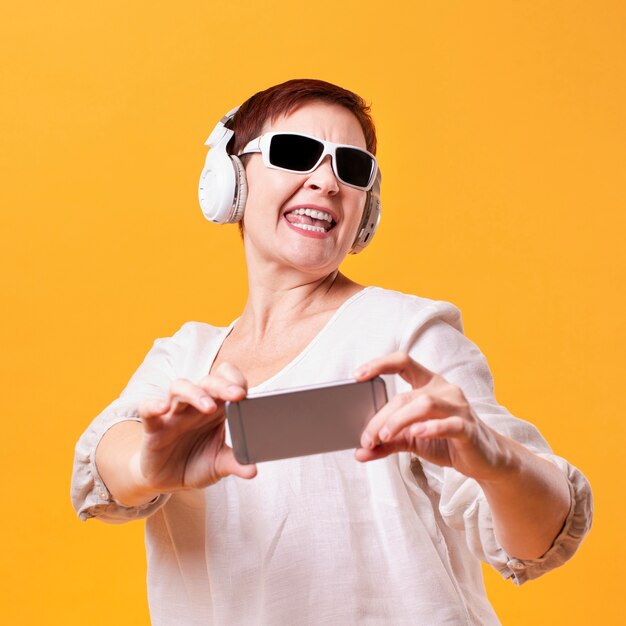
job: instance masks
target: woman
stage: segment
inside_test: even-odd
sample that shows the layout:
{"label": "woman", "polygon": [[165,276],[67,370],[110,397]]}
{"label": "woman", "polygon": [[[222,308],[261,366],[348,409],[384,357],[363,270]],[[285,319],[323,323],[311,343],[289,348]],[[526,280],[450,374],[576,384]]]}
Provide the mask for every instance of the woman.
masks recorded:
{"label": "woman", "polygon": [[[241,317],[225,329],[188,322],[171,338],[157,341],[121,396],[94,421],[77,445],[73,489],[74,503],[82,519],[96,516],[110,522],[147,517],[148,583],[152,619],[155,624],[495,624],[499,623],[484,594],[479,558],[519,584],[561,564],[574,553],[591,523],[591,493],[581,472],[553,454],[536,430],[495,403],[488,365],[476,347],[462,335],[459,311],[449,304],[356,284],[337,270],[350,249],[366,246],[375,228],[378,187],[375,131],[365,103],[357,95],[322,81],[296,79],[254,95],[209,138],[216,158],[225,146],[244,163],[229,158],[236,182],[216,221],[233,220],[245,205],[242,230],[249,277],[249,296]],[[243,399],[250,390],[265,391],[346,379],[364,380],[384,374],[390,401],[366,426],[359,449],[269,462],[259,467],[237,463],[225,434],[224,402]],[[216,177],[233,175],[208,163],[202,178],[211,190]],[[306,135],[320,150],[312,163],[302,156],[312,147],[293,135]],[[212,197],[203,197],[203,209],[213,219]]]}

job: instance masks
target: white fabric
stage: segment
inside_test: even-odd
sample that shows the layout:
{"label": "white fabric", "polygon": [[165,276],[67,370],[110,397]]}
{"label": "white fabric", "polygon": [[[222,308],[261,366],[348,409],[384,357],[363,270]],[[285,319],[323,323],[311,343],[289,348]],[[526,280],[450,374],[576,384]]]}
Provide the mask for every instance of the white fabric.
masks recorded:
{"label": "white fabric", "polygon": [[[512,416],[494,400],[491,375],[479,349],[462,335],[459,311],[451,305],[370,286],[347,301],[302,353],[277,374],[253,390],[281,389],[349,378],[358,364],[396,350],[407,350],[415,360],[460,386],[482,420],[554,462],[568,476],[573,504],[562,532],[546,555],[532,562],[508,557],[494,538],[488,505],[476,482],[451,469],[435,466],[404,453],[362,465],[354,459],[352,450],[258,464],[258,477],[248,481],[231,476],[206,489],[164,495],[144,507],[126,508],[114,502],[98,474],[94,459],[97,443],[109,426],[126,419],[136,419],[140,397],[164,395],[172,379],[182,377],[197,381],[207,373],[229,329],[193,322],[185,324],[172,338],[158,340],[119,399],[96,418],[77,444],[72,493],[80,517],[116,522],[147,516],[148,592],[154,626],[257,624],[267,626],[305,624],[430,625],[499,624],[485,596],[479,558],[519,585],[561,564],[573,554],[590,526],[592,505],[589,485],[581,473],[554,454],[533,426]],[[409,386],[397,376],[386,377],[390,397]]]}

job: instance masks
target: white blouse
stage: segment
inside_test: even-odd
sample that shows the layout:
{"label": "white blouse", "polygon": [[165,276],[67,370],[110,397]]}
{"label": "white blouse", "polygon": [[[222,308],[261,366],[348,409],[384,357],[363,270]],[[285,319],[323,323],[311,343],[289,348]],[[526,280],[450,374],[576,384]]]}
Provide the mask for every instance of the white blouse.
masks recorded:
{"label": "white blouse", "polygon": [[[491,375],[483,355],[462,333],[460,313],[453,305],[369,286],[342,305],[311,343],[284,369],[251,391],[271,390],[348,379],[356,367],[369,359],[400,350],[462,389],[477,415],[491,427],[513,438],[559,467],[569,480],[572,505],[562,531],[549,551],[539,559],[525,562],[507,555],[495,539],[489,506],[477,482],[452,469],[440,467],[403,452],[361,465],[350,450],[262,463],[252,481],[230,476],[208,488],[160,496],[146,506],[127,508],[114,501],[96,470],[95,449],[106,430],[122,420],[138,420],[137,405],[144,396],[164,396],[173,378],[201,379],[208,371],[229,330],[195,322],[186,323],[172,338],[158,339],[122,394],[94,420],[77,444],[72,487],[73,502],[81,519],[96,517],[112,523],[147,517],[148,597],[154,626],[345,624],[386,625],[499,624],[485,594],[479,558],[519,585],[560,565],[573,555],[590,527],[592,514],[591,488],[582,473],[552,452],[534,426],[510,415],[494,398]],[[386,376],[389,397],[410,388],[399,376]]]}

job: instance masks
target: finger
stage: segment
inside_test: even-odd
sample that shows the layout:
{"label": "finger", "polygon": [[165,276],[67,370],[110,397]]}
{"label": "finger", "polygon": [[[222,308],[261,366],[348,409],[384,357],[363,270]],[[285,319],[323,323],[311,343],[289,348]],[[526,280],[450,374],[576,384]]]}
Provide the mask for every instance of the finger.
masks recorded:
{"label": "finger", "polygon": [[247,392],[248,386],[246,378],[238,367],[228,362],[223,362],[215,369],[215,374],[225,379],[234,385],[239,386]]}
{"label": "finger", "polygon": [[373,449],[357,448],[355,451],[355,458],[361,462],[366,462],[383,458],[402,449],[398,442],[389,442],[389,443],[378,445]]}
{"label": "finger", "polygon": [[432,380],[435,374],[422,366],[415,361],[405,352],[395,352],[371,360],[360,366],[354,373],[355,378],[360,381],[368,380],[375,376],[383,374],[398,374],[405,380],[410,383],[413,388],[422,387]]}
{"label": "finger", "polygon": [[440,420],[455,415],[461,415],[463,407],[453,403],[439,396],[435,396],[428,394],[420,394],[391,414],[388,418],[380,427],[379,433],[367,433],[374,438],[377,436],[381,441],[385,442],[390,440],[396,436],[400,431],[417,421],[424,421],[428,419]]}
{"label": "finger", "polygon": [[138,409],[138,414],[141,419],[149,419],[153,417],[157,417],[163,415],[169,411],[171,405],[169,398],[146,398],[140,402]]}
{"label": "finger", "polygon": [[413,438],[427,439],[440,438],[462,438],[466,436],[467,421],[459,416],[455,415],[442,419],[437,419],[429,420],[414,424],[409,429],[409,435]]}
{"label": "finger", "polygon": [[206,391],[203,387],[194,384],[190,381],[185,379],[177,379],[172,382],[170,389],[170,395],[171,411],[173,414],[183,412],[187,406],[191,406],[200,412],[205,413],[212,413],[217,409],[217,405],[213,399]]}
{"label": "finger", "polygon": [[435,419],[419,422],[411,425],[395,439],[381,444],[372,449],[358,448],[355,452],[355,458],[362,463],[383,458],[393,453],[403,451],[415,451],[415,440],[420,439],[451,438],[465,438],[467,434],[467,421],[460,416],[452,416],[442,419]]}
{"label": "finger", "polygon": [[395,395],[370,421],[362,433],[361,444],[364,448],[371,449],[383,442],[392,439],[398,432],[417,419],[424,419],[430,417],[444,417],[459,412],[459,407],[440,397],[425,393],[419,389]]}
{"label": "finger", "polygon": [[164,420],[164,416],[168,413],[171,407],[171,403],[169,398],[148,398],[143,400],[140,404],[138,409],[138,413],[145,431],[150,432],[158,430],[162,425]]}
{"label": "finger", "polygon": [[219,453],[216,459],[216,469],[219,475],[222,477],[229,475],[235,475],[242,478],[251,479],[257,475],[257,467],[255,464],[243,465],[238,462],[235,458],[232,448],[226,445],[225,445]]}
{"label": "finger", "polygon": [[[237,401],[243,399],[246,395],[247,391],[247,387],[235,383],[228,379],[216,374],[210,374],[202,379],[199,384],[202,389],[215,400],[222,401]],[[245,386],[245,378],[244,383]]]}
{"label": "finger", "polygon": [[379,431],[395,412],[399,410],[402,406],[411,402],[416,391],[409,391],[411,392],[401,393],[396,395],[379,411],[374,415],[366,426],[361,437],[361,447],[368,449],[372,449],[381,443],[379,436]]}

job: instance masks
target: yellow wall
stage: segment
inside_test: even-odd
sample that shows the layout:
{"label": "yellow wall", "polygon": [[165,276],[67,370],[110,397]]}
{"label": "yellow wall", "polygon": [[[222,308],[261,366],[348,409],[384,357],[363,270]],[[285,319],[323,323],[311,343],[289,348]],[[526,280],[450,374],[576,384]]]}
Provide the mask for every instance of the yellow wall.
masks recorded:
{"label": "yellow wall", "polygon": [[366,2],[325,0],[301,4],[288,1],[85,2],[60,0],[6,5],[0,18],[0,190],[3,316],[0,332],[3,414],[0,440],[2,529],[0,618],[4,624],[147,624],[141,523],[119,526],[77,522],[67,493],[74,442],[89,420],[119,392],[155,337],[169,335],[189,318],[223,325],[239,313],[245,298],[244,266],[236,228],[211,226],[200,215],[195,191],[205,152],[203,142],[219,116],[255,91],[292,77],[320,77],[356,90],[374,103],[384,177],[382,226],[371,249],[346,263],[346,271],[359,281],[452,301],[463,309],[467,335],[479,344],[493,368],[498,399],[513,412],[536,423],[558,452],[582,468],[594,485],[597,514],[593,531],[575,559],[562,569],[519,589],[490,572],[486,574],[490,597],[505,624],[617,624],[622,605],[624,489],[621,460],[624,438],[624,312],[626,5],[619,0]]}

